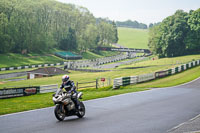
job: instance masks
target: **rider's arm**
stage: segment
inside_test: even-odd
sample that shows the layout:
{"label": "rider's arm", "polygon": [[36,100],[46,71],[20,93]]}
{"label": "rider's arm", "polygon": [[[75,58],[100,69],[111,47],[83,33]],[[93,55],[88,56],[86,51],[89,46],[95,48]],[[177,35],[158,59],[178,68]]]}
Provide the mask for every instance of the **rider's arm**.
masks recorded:
{"label": "rider's arm", "polygon": [[76,88],[73,81],[71,81],[71,90],[75,93],[77,93]]}
{"label": "rider's arm", "polygon": [[63,83],[60,85],[60,89],[63,89],[64,88],[64,84]]}

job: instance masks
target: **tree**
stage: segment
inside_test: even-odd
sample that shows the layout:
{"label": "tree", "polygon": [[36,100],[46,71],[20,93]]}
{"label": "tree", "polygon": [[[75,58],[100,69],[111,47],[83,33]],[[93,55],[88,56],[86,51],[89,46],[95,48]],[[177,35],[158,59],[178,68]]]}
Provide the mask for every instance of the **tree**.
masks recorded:
{"label": "tree", "polygon": [[96,23],[96,18],[89,12],[87,8],[77,6],[70,4],[66,4],[62,3],[52,0],[10,0],[8,1],[4,0],[0,0],[0,43],[3,48],[0,51],[1,53],[6,52],[11,52],[20,53],[25,50],[28,52],[39,52],[46,51],[52,48],[60,48],[64,50],[87,50],[97,46],[100,42],[103,42],[103,45],[107,45],[115,41],[117,32],[114,26],[108,21],[104,21],[100,24]]}
{"label": "tree", "polygon": [[187,33],[184,41],[186,44],[186,49],[188,54],[195,54],[200,53],[200,7],[198,10],[194,11],[190,11],[187,23],[189,27],[189,29]]}
{"label": "tree", "polygon": [[186,34],[188,31],[188,26],[187,22],[188,18],[188,13],[185,12],[181,10],[177,10],[175,14],[166,18],[158,25],[150,29],[150,34],[149,32],[150,37],[149,40],[149,44],[148,44],[153,53],[157,54],[161,57],[172,57],[177,56],[184,55],[186,51],[186,45],[184,41]]}
{"label": "tree", "polygon": [[115,22],[113,21],[112,23],[114,31],[114,41],[113,39],[114,43],[116,43],[118,42],[118,32],[117,27]]}
{"label": "tree", "polygon": [[65,38],[60,41],[60,47],[61,49],[69,51],[70,50],[76,50],[77,46],[76,38],[75,31],[75,30],[70,27],[69,30],[69,31]]}
{"label": "tree", "polygon": [[136,28],[143,29],[147,29],[147,25],[142,23],[137,22],[137,21],[128,20],[123,22],[117,21],[116,24],[118,27],[123,27]]}

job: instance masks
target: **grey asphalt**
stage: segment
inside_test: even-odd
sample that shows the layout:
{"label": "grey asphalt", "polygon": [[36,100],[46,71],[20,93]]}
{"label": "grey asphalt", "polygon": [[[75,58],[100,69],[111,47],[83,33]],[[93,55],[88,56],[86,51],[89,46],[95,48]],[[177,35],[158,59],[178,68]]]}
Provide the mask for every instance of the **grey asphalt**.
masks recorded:
{"label": "grey asphalt", "polygon": [[115,68],[121,65],[126,64],[130,64],[131,63],[140,61],[145,59],[149,57],[140,57],[142,58],[132,59],[127,60],[114,63],[107,64],[96,66],[95,66],[92,68],[99,69],[110,69]]}
{"label": "grey asphalt", "polygon": [[93,100],[85,101],[86,110],[86,114],[84,118],[80,119],[76,117],[70,117],[66,118],[63,122],[58,122],[55,117],[53,111],[54,107],[20,113],[12,114],[10,115],[0,116],[0,133],[163,133],[172,131],[172,129],[178,125],[191,119],[198,115],[200,112],[200,79],[186,85],[168,88],[153,89],[151,90],[140,92],[124,94],[110,97]]}

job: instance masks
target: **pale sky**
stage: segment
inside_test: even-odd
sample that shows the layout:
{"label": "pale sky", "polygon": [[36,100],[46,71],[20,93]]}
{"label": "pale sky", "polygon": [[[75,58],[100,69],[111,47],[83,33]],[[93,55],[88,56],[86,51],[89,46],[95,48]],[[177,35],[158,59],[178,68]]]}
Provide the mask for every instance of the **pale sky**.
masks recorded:
{"label": "pale sky", "polygon": [[119,21],[125,21],[129,19],[134,21],[135,20],[139,22],[144,23],[148,25],[149,23],[160,22],[166,17],[174,14],[176,10],[181,9],[187,12],[192,9],[193,10],[200,8],[200,0],[57,0],[62,2],[69,3],[85,7],[96,17],[108,18],[112,20]]}

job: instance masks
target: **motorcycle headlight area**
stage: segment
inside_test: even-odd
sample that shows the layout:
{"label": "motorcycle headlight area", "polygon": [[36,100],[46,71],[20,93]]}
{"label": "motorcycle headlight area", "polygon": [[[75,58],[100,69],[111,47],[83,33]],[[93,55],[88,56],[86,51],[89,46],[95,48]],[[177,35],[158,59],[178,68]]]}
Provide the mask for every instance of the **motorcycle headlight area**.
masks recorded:
{"label": "motorcycle headlight area", "polygon": [[62,101],[62,96],[57,96],[59,97],[53,97],[53,101],[56,102],[54,103]]}
{"label": "motorcycle headlight area", "polygon": [[69,104],[70,102],[70,100],[71,99],[67,98],[62,101],[64,104],[65,105]]}

